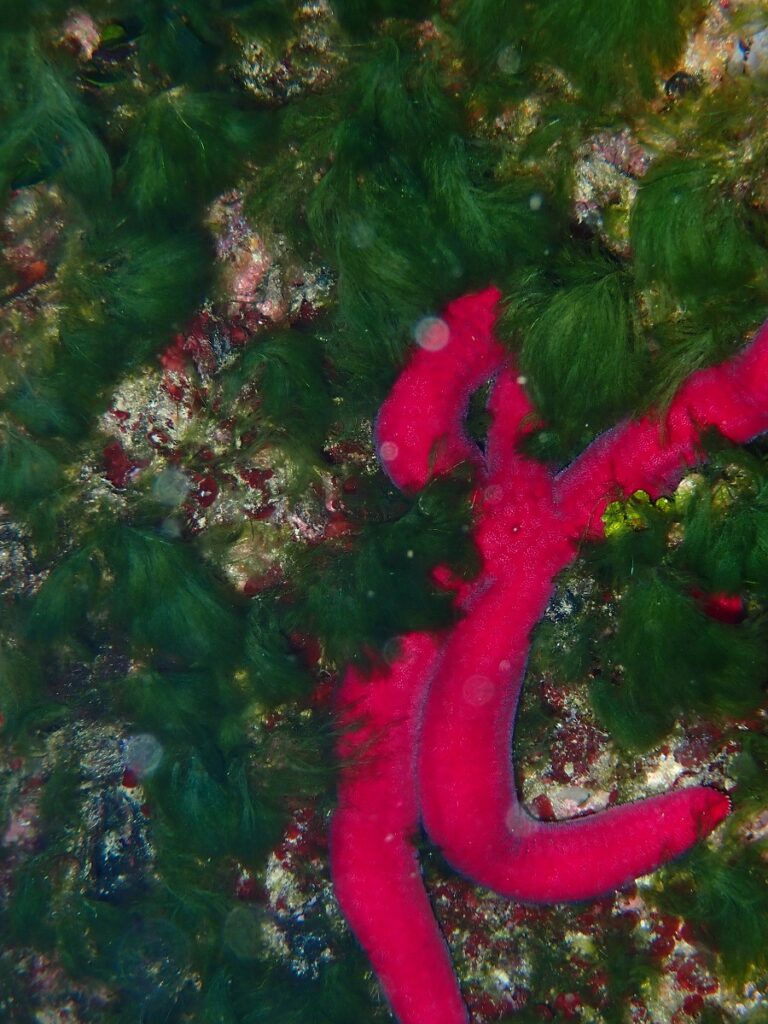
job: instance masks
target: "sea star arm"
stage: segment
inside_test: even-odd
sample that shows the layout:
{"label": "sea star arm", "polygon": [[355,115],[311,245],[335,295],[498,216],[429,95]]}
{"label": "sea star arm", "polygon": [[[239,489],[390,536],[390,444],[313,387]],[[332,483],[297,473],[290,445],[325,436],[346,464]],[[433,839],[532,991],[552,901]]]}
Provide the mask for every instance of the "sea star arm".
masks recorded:
{"label": "sea star arm", "polygon": [[538,422],[534,407],[525,389],[525,378],[521,376],[514,361],[509,360],[498,374],[488,401],[488,410],[492,417],[486,438],[485,478],[499,483],[503,480],[512,480],[515,473],[525,466],[533,465],[532,461],[521,455],[518,449],[523,438],[532,431]]}
{"label": "sea star arm", "polygon": [[383,404],[376,421],[375,436],[381,464],[396,485],[408,493],[418,490],[432,477],[448,471],[463,461],[477,461],[480,453],[464,432],[463,421],[470,395],[502,365],[506,354],[491,333],[500,294],[494,287],[482,292],[465,296],[448,305],[443,320],[431,332],[431,347],[417,348]]}
{"label": "sea star arm", "polygon": [[495,586],[484,593],[451,634],[432,682],[421,735],[419,775],[423,822],[427,831],[451,865],[482,885],[513,898],[537,903],[591,899],[611,891],[688,850],[729,812],[729,799],[714,789],[696,786],[561,823],[534,821],[518,802],[510,758],[510,740],[528,652],[530,630],[543,612],[551,592],[551,579],[563,556],[553,538],[511,560],[513,586]]}
{"label": "sea star arm", "polygon": [[766,321],[751,344],[734,357],[719,365],[694,373],[677,392],[665,417],[660,421],[651,417],[622,424],[598,438],[587,450],[559,475],[555,487],[556,500],[573,536],[584,535],[594,539],[602,536],[601,516],[610,501],[643,488],[655,497],[674,486],[686,468],[703,461],[699,443],[702,430],[713,427],[733,442],[744,443],[768,429],[768,325]]}
{"label": "sea star arm", "polygon": [[337,804],[331,831],[331,867],[336,895],[345,917],[368,956],[400,1024],[466,1024],[467,1015],[445,943],[434,916],[423,884],[413,840],[420,824],[415,787],[415,756],[419,718],[438,645],[428,634],[412,634],[401,639],[402,649],[394,664],[366,675],[355,668],[348,669],[339,691],[339,716],[343,731],[338,747],[342,759]]}

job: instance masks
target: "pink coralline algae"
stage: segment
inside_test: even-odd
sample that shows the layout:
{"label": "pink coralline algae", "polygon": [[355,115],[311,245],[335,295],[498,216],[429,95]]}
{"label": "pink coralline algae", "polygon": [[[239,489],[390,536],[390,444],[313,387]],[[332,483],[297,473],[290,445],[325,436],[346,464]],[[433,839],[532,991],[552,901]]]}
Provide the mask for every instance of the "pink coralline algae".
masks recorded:
{"label": "pink coralline algae", "polygon": [[[730,811],[729,797],[714,788],[696,785],[562,822],[536,820],[519,804],[509,752],[532,632],[548,605],[556,575],[576,558],[581,544],[604,537],[602,515],[609,503],[642,489],[655,498],[669,490],[689,468],[705,459],[699,443],[701,432],[714,426],[733,442],[743,443],[768,429],[768,324],[736,358],[692,375],[678,391],[662,423],[654,416],[620,424],[597,439],[569,466],[557,474],[520,452],[520,442],[535,424],[534,411],[512,358],[495,340],[493,330],[499,293],[493,288],[453,301],[413,354],[380,411],[375,431],[380,461],[395,485],[415,494],[431,479],[467,461],[476,467],[473,535],[482,563],[476,580],[454,586],[460,621],[445,635],[414,633],[401,637],[397,656],[367,672],[349,667],[336,696],[342,733],[338,746],[341,765],[338,806],[331,827],[331,865],[336,894],[346,919],[368,956],[400,1024],[465,1024],[469,1015],[423,883],[415,843],[420,825],[451,866],[472,881],[510,898],[534,904],[586,900],[603,896],[680,855],[715,828]],[[489,407],[492,420],[483,454],[462,428],[471,392],[492,379]]]}

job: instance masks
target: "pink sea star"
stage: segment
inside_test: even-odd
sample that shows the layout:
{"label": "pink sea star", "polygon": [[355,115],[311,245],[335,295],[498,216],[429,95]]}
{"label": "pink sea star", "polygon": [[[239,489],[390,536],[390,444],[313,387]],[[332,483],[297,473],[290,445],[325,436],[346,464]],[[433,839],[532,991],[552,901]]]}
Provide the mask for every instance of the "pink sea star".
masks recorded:
{"label": "pink sea star", "polygon": [[[509,751],[532,631],[551,598],[554,577],[577,556],[580,542],[603,537],[602,514],[610,501],[642,489],[656,497],[672,486],[687,468],[704,459],[698,440],[703,429],[713,427],[740,444],[768,429],[768,324],[736,358],[691,376],[678,391],[662,423],[652,416],[619,425],[592,443],[572,464],[557,474],[519,452],[519,442],[532,427],[533,409],[511,358],[492,336],[499,291],[491,288],[449,304],[435,342],[415,351],[380,411],[376,431],[379,456],[391,479],[405,491],[416,492],[431,478],[469,460],[478,467],[473,536],[482,560],[478,578],[454,587],[462,617],[445,638],[417,632],[401,638],[398,657],[368,673],[349,667],[338,693],[339,718],[345,728],[339,746],[342,768],[331,838],[331,864],[337,897],[349,924],[368,955],[400,1024],[464,1024],[468,1017],[450,959],[421,878],[414,840],[420,824],[452,866],[479,884],[516,899],[536,903],[583,900],[600,896],[682,854],[728,815],[729,798],[714,788],[694,786],[565,822],[545,823],[529,816],[517,797]],[[484,455],[462,431],[469,395],[492,376],[495,380],[489,403],[492,419]]]}

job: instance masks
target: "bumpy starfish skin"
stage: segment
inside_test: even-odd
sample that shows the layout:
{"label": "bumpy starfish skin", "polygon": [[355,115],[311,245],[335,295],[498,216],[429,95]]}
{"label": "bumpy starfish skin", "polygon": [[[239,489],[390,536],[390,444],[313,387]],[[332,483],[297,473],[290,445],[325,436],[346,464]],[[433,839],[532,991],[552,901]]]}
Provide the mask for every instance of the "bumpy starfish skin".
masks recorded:
{"label": "bumpy starfish skin", "polygon": [[390,669],[365,676],[354,668],[347,671],[340,694],[341,724],[348,728],[340,744],[340,756],[348,766],[342,769],[338,808],[334,815],[331,839],[331,866],[337,898],[350,925],[370,959],[398,1020],[412,1024],[450,1024],[466,1020],[466,1013],[448,952],[434,918],[421,877],[413,841],[420,822],[416,792],[416,756],[420,716],[437,648],[435,640],[423,633],[402,638],[401,654]]}
{"label": "bumpy starfish skin", "polygon": [[[332,870],[340,906],[371,961],[400,1024],[460,1024],[468,1019],[445,945],[422,885],[413,841],[420,823],[451,865],[482,885],[530,903],[581,900],[604,894],[682,854],[729,813],[729,798],[713,788],[694,786],[566,822],[546,823],[533,819],[518,802],[509,752],[531,635],[551,596],[555,576],[575,558],[581,541],[602,537],[602,514],[608,502],[642,488],[657,496],[673,485],[687,468],[703,459],[698,443],[701,431],[711,425],[740,444],[768,429],[768,326],[733,360],[693,375],[678,392],[662,425],[651,418],[620,425],[600,438],[558,476],[517,451],[518,443],[534,422],[533,410],[510,360],[491,334],[499,293],[492,289],[453,302],[445,312],[449,340],[439,351],[416,350],[381,410],[376,431],[381,462],[397,486],[411,492],[465,460],[478,466],[474,536],[483,563],[476,581],[453,587],[463,616],[445,639],[415,633],[401,639],[402,649],[390,665],[367,676],[348,669],[338,695],[340,719],[347,729],[342,740],[339,804],[332,826]],[[493,418],[484,456],[463,433],[463,421],[471,392],[496,374],[489,405]]]}

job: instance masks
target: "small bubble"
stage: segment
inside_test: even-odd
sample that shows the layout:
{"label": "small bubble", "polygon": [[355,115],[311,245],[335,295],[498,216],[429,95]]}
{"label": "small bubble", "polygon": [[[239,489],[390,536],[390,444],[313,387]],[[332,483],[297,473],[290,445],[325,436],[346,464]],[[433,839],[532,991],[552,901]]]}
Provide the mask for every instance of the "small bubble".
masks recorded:
{"label": "small bubble", "polygon": [[164,470],[157,476],[152,485],[152,496],[160,504],[175,507],[183,502],[190,490],[190,481],[181,470],[174,468],[169,468]]}
{"label": "small bubble", "polygon": [[360,218],[352,224],[349,231],[349,236],[352,246],[357,249],[364,249],[368,248],[373,244],[375,237],[375,233],[370,224]]}
{"label": "small bubble", "polygon": [[223,941],[240,959],[253,959],[258,956],[262,946],[260,925],[256,915],[249,909],[245,907],[235,907],[226,917],[223,927]]}
{"label": "small bubble", "polygon": [[465,701],[473,707],[481,707],[488,703],[493,697],[495,688],[493,682],[487,677],[480,675],[475,675],[468,678],[463,685],[462,693]]}
{"label": "small bubble", "polygon": [[414,337],[417,344],[427,351],[434,352],[443,349],[448,343],[450,339],[450,329],[443,319],[435,317],[426,317],[418,322],[414,330]]}
{"label": "small bubble", "polygon": [[393,833],[388,833],[384,838],[385,843],[389,843],[393,842],[395,838],[395,834]]}
{"label": "small bubble", "polygon": [[764,78],[768,75],[768,29],[764,28],[753,36],[746,62],[747,68],[751,74]]}
{"label": "small bubble", "polygon": [[373,590],[368,590],[366,595],[368,599],[373,599],[375,596],[375,591]]}
{"label": "small bubble", "polygon": [[397,659],[401,652],[401,644],[397,638],[392,638],[384,643],[382,647],[382,655],[386,663],[392,665]]}
{"label": "small bubble", "polygon": [[150,734],[137,734],[126,739],[123,748],[123,754],[126,767],[132,770],[139,779],[149,776],[156,770],[163,757],[163,747],[156,737]]}
{"label": "small bubble", "polygon": [[396,443],[389,441],[385,441],[380,445],[379,452],[382,459],[387,462],[395,460],[399,453],[399,448]]}
{"label": "small bubble", "polygon": [[519,375],[516,379],[517,383],[522,386],[523,386],[528,383],[527,382],[528,378],[524,375]]}
{"label": "small bubble", "polygon": [[143,1000],[147,1020],[165,1019],[166,1013],[154,1013],[172,993],[178,992],[187,976],[190,954],[190,942],[185,933],[167,920],[155,917],[147,917],[128,926],[117,941],[114,956],[114,968],[117,979]]}
{"label": "small bubble", "polygon": [[508,45],[499,52],[497,59],[497,66],[502,73],[508,75],[514,75],[519,71],[522,60],[521,54],[519,49],[513,45]]}
{"label": "small bubble", "polygon": [[531,210],[535,212],[540,210],[543,207],[544,199],[542,195],[538,193],[535,193],[530,196],[529,201],[529,206]]}
{"label": "small bubble", "polygon": [[508,672],[511,668],[511,661],[504,659],[499,664],[499,670],[503,672]]}
{"label": "small bubble", "polygon": [[169,539],[178,539],[181,535],[181,525],[177,519],[173,517],[168,517],[160,523],[159,531],[161,534]]}
{"label": "small bubble", "polygon": [[414,558],[414,550],[409,548],[406,552],[406,557],[410,559]]}

